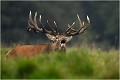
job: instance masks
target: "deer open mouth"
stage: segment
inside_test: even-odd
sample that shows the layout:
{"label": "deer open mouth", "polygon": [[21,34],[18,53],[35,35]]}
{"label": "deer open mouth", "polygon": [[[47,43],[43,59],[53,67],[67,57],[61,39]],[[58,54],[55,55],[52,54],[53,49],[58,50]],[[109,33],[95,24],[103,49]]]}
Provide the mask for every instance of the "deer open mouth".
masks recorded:
{"label": "deer open mouth", "polygon": [[61,43],[61,44],[65,44],[66,42],[66,40],[62,40]]}

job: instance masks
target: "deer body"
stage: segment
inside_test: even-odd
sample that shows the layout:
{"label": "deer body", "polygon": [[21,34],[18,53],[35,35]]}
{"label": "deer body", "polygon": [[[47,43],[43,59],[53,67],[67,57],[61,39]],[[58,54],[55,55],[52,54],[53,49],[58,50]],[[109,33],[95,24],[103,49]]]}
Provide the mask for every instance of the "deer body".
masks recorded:
{"label": "deer body", "polygon": [[66,51],[66,47],[65,46],[61,48],[56,47],[58,46],[58,43],[52,42],[48,43],[50,44],[46,44],[34,45],[29,45],[17,46],[11,50],[6,54],[6,57],[13,56],[23,56],[28,57],[33,56],[44,53],[48,53],[52,51],[59,50],[60,51],[64,51],[65,52]]}
{"label": "deer body", "polygon": [[30,45],[17,46],[6,54],[6,57],[13,56],[29,56],[27,57],[31,56],[34,56],[40,53],[42,53],[46,51],[47,50],[47,46],[49,45],[45,44],[47,45],[43,44],[39,46],[38,44],[38,46]]}
{"label": "deer body", "polygon": [[32,15],[30,10],[28,24],[29,25],[28,30],[29,31],[34,30],[35,33],[41,32],[46,34],[46,36],[52,41],[48,44],[41,44],[37,46],[31,45],[16,46],[15,48],[9,51],[6,55],[6,57],[11,56],[23,56],[27,57],[32,56],[43,53],[49,53],[49,52],[57,50],[58,51],[66,51],[66,43],[72,39],[72,36],[81,34],[82,33],[87,29],[90,24],[90,21],[88,15],[87,17],[87,21],[85,26],[83,21],[83,23],[82,23],[79,17],[79,15],[77,15],[80,26],[80,29],[77,30],[73,29],[75,22],[71,25],[68,24],[68,27],[64,33],[59,33],[58,30],[55,20],[54,22],[55,26],[55,30],[50,26],[48,21],[47,19],[47,24],[48,24],[51,30],[52,31],[48,31],[47,28],[46,30],[42,23],[41,18],[41,14],[39,20],[40,20],[41,28],[38,27],[36,19],[37,13],[37,12],[35,13],[34,20],[32,20]]}

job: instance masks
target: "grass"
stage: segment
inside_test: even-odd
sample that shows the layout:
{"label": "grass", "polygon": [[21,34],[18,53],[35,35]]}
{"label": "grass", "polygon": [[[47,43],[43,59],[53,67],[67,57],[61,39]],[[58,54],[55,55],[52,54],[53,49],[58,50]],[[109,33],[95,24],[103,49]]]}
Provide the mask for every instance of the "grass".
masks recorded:
{"label": "grass", "polygon": [[108,51],[103,51],[99,49],[95,48],[83,47],[79,47],[81,48],[70,48],[68,49],[66,54],[61,53],[57,52],[51,52],[51,54],[43,54],[33,58],[28,58],[28,59],[20,57],[18,57],[6,59],[4,57],[7,51],[11,49],[8,48],[2,48],[1,51],[1,78],[4,79],[41,79],[62,79],[84,79],[118,79],[119,77],[119,52],[116,50],[112,49]]}

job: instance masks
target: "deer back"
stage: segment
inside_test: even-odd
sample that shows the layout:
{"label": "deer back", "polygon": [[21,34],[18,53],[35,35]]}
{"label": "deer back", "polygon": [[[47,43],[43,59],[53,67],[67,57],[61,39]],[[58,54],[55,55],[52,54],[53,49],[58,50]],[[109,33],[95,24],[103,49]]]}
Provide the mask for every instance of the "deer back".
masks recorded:
{"label": "deer back", "polygon": [[48,44],[42,44],[37,46],[31,45],[29,45],[17,46],[9,51],[6,55],[6,57],[11,56],[25,56],[29,57],[30,56],[34,56],[38,54],[47,52],[47,50]]}

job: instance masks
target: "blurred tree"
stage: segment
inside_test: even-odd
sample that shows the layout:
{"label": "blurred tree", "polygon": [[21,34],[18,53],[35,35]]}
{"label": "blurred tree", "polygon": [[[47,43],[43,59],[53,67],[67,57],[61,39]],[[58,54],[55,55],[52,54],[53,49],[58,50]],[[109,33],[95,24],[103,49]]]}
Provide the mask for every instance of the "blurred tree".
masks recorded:
{"label": "blurred tree", "polygon": [[[60,2],[56,1],[2,1],[1,4],[1,38],[2,44],[10,45],[14,43],[17,44],[21,42],[24,44],[36,44],[48,41],[44,34],[41,33],[37,34],[33,33],[35,32],[27,32],[26,29],[28,25],[27,23],[28,21],[28,17],[29,11],[32,11],[33,16],[35,12],[38,12],[38,16],[37,18],[38,20],[40,13],[42,16],[42,21],[46,28],[48,29],[48,27],[46,23],[46,20],[49,20],[50,23],[53,27],[53,21],[56,21],[57,24],[60,31],[60,32],[64,32],[67,27],[68,22],[70,24],[71,24],[75,21],[76,22],[75,27],[77,30],[79,27],[79,26],[76,14],[79,14],[82,21],[85,21],[86,19],[86,15],[88,15],[89,16],[91,21],[91,25],[89,29],[85,31],[85,33],[79,36],[74,37],[71,43],[72,44],[79,44],[79,46],[82,42],[95,43],[103,43],[107,42],[110,45],[114,47],[118,47],[119,35],[119,30],[118,32],[119,26],[119,2],[117,1],[58,1]],[[39,26],[39,22],[37,19],[38,24]]]}

